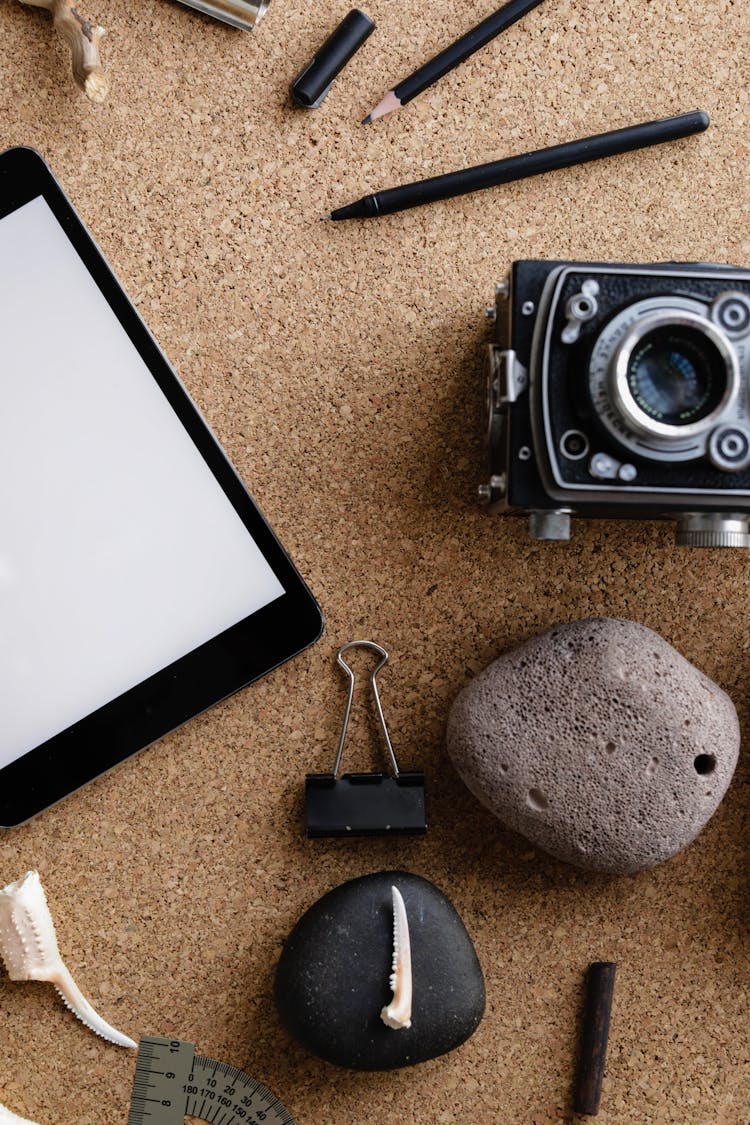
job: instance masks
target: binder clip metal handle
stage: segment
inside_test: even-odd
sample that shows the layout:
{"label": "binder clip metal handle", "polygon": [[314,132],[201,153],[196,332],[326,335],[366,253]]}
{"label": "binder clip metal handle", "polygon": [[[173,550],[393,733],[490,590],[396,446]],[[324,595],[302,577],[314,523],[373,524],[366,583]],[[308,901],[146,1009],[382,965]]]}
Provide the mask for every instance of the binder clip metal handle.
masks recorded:
{"label": "binder clip metal handle", "polygon": [[[307,833],[310,838],[354,835],[423,834],[426,830],[424,775],[421,771],[400,771],[386,724],[377,685],[377,675],[389,659],[387,651],[373,641],[353,641],[339,649],[336,660],[349,677],[349,692],[333,772],[329,774],[306,774],[306,809]],[[381,773],[349,773],[339,776],[354,696],[355,674],[343,656],[353,648],[366,648],[375,651],[381,657],[370,678],[376,712],[393,770],[392,775]]]}
{"label": "binder clip metal handle", "polygon": [[385,720],[377,686],[377,674],[390,659],[386,650],[375,642],[364,640],[351,641],[339,649],[336,659],[339,666],[343,668],[349,677],[349,692],[333,772],[334,778],[338,777],[342,759],[351,712],[355,687],[355,675],[349,664],[343,658],[345,653],[355,648],[370,648],[382,656],[372,673],[370,679],[373,697],[380,726],[393,768],[394,777],[398,778],[400,772]]}

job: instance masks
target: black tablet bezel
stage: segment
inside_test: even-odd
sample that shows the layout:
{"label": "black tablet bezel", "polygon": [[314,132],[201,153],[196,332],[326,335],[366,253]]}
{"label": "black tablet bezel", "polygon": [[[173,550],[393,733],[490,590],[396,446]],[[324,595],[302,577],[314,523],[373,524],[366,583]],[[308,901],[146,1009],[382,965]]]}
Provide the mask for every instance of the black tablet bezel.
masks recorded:
{"label": "black tablet bezel", "polygon": [[323,619],[317,603],[206,424],[198,410],[138,314],[43,159],[31,148],[14,148],[0,154],[0,218],[42,195],[234,508],[286,591],[283,595],[0,770],[0,827],[12,827],[24,822],[209,707],[255,680],[312,644],[322,633]]}

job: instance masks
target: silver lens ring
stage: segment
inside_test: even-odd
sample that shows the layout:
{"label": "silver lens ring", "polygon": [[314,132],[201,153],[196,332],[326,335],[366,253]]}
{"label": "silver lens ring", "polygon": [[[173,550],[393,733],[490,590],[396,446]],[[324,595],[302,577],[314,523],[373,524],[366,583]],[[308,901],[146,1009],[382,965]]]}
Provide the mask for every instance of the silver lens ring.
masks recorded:
{"label": "silver lens ring", "polygon": [[[639,319],[621,340],[612,357],[610,372],[610,388],[613,404],[631,429],[644,437],[681,440],[690,439],[711,430],[736,401],[740,387],[740,371],[736,353],[721,329],[704,317],[686,310],[665,310],[652,313]],[[720,401],[709,413],[692,423],[676,425],[660,422],[642,410],[634,398],[629,379],[631,363],[638,347],[647,335],[657,329],[686,328],[699,333],[706,337],[720,355],[726,371],[726,386]]]}

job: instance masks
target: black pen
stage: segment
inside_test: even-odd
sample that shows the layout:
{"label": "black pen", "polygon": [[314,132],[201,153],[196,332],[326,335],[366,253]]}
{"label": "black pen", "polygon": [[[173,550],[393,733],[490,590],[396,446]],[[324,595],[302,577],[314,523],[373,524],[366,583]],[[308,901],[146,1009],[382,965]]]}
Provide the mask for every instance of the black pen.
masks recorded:
{"label": "black pen", "polygon": [[363,120],[362,124],[367,124],[400,108],[484,46],[542,2],[542,0],[510,0],[506,4],[426,63],[385,95],[381,101]]}
{"label": "black pen", "polygon": [[705,131],[711,122],[704,111],[697,110],[676,116],[612,131],[519,155],[375,193],[334,211],[327,218],[334,220],[376,217],[551,171],[662,143]]}

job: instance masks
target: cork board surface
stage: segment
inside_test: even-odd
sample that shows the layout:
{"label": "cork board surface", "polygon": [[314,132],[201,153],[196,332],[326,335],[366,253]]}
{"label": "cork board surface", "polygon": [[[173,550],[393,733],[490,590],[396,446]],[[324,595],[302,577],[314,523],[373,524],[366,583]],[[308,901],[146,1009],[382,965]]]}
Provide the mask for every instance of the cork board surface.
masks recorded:
{"label": "cork board surface", "polygon": [[[616,960],[620,966],[601,1122],[741,1123],[750,1120],[747,765],[743,757],[724,804],[694,846],[655,871],[630,878],[595,877],[555,863],[500,827],[464,789],[445,756],[444,727],[449,703],[468,678],[508,646],[557,622],[599,614],[626,616],[652,627],[729,692],[747,725],[749,561],[743,552],[678,552],[669,524],[579,523],[567,545],[533,544],[522,523],[489,516],[474,503],[482,466],[478,414],[484,306],[514,258],[749,262],[750,10],[738,0],[551,0],[396,117],[364,129],[357,123],[392,83],[493,8],[487,0],[372,0],[367,9],[379,27],[315,113],[290,106],[287,85],[349,6],[277,0],[252,36],[233,31],[171,0],[92,0],[90,14],[109,29],[104,51],[113,89],[105,106],[93,107],[76,91],[47,14],[8,0],[0,7],[0,105],[3,145],[30,144],[45,156],[321,602],[328,632],[310,651],[21,828],[0,834],[0,882],[40,869],[68,963],[97,1009],[122,1030],[190,1038],[202,1052],[245,1068],[277,1093],[302,1125],[496,1123],[533,1125],[572,1120],[570,1099],[584,972],[591,959]],[[274,969],[285,935],[313,900],[347,878],[400,866],[433,880],[453,900],[475,942],[488,984],[486,1017],[469,1043],[444,1058],[388,1075],[339,1071],[307,1054],[279,1027],[271,995]],[[338,645],[364,634],[389,648],[392,662],[379,681],[394,743],[405,762],[428,771],[432,827],[423,841],[307,842],[301,828],[303,774],[330,768],[345,690],[333,658]],[[62,1007],[49,986],[12,984],[0,974],[0,1101],[44,1125],[113,1125],[126,1121],[135,1058],[91,1036]],[[709,111],[714,127],[703,137],[364,224],[319,224],[318,217],[368,190],[696,107]],[[350,767],[366,769],[378,759],[365,705],[357,705]]]}

